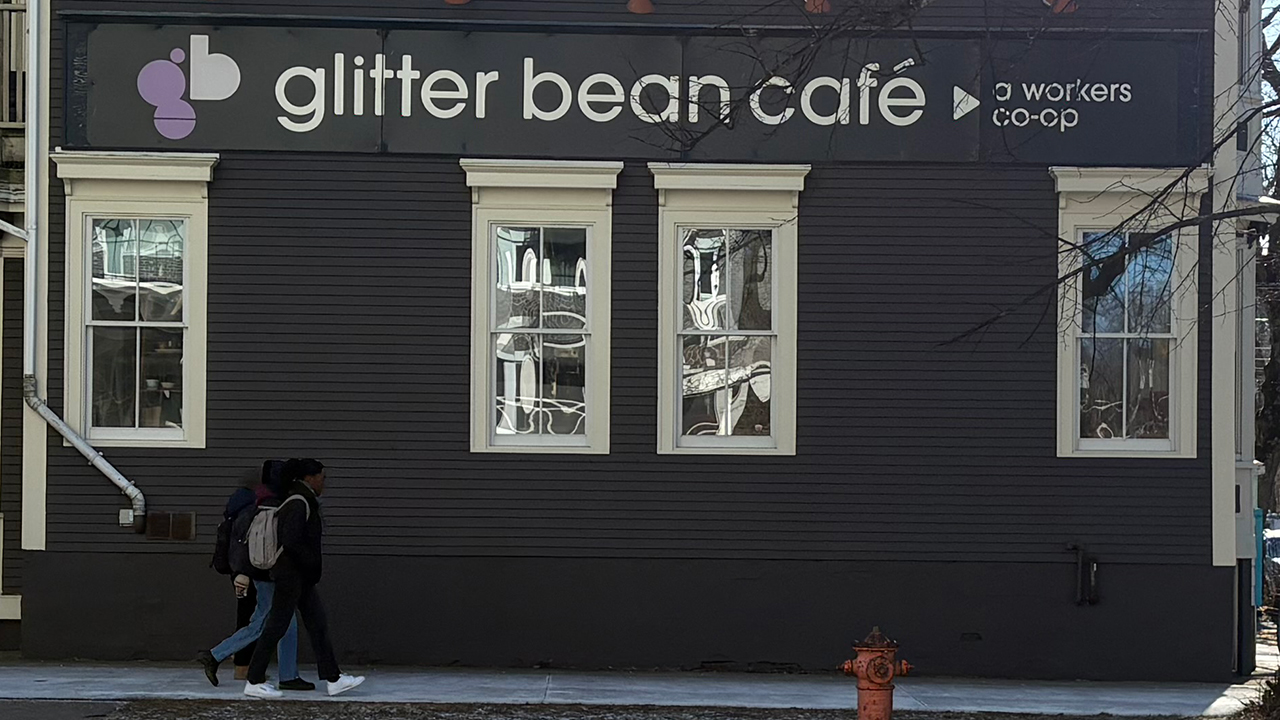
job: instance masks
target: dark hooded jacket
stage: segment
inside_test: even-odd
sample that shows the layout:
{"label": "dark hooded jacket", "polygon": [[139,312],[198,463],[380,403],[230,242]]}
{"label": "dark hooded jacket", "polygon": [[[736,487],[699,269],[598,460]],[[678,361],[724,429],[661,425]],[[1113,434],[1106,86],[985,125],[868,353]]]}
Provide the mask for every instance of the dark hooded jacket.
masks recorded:
{"label": "dark hooded jacket", "polygon": [[322,575],[322,550],[323,520],[319,501],[313,490],[304,481],[296,480],[288,487],[286,496],[298,495],[303,497],[310,509],[309,516],[304,504],[296,501],[283,504],[277,515],[278,527],[278,538],[284,552],[273,571],[273,577],[280,572],[299,572],[306,583],[318,583]]}
{"label": "dark hooded jacket", "polygon": [[254,489],[246,488],[239,488],[230,496],[224,509],[223,517],[227,520],[234,520],[241,512],[247,508],[257,506],[256,493]]}

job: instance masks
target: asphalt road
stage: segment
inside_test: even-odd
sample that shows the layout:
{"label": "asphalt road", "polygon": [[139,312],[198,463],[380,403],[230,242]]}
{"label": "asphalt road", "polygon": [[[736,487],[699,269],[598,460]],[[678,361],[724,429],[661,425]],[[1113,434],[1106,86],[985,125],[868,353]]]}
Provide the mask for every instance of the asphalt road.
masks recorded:
{"label": "asphalt road", "polygon": [[84,720],[89,718],[102,719],[107,718],[120,707],[122,703],[38,701],[12,701],[0,700],[0,718],[7,720]]}
{"label": "asphalt road", "polygon": [[[0,717],[4,720],[434,720],[851,720],[853,714],[847,711],[752,709],[730,708],[670,708],[650,707],[507,705],[503,706],[349,703],[269,702],[245,700],[236,702],[208,701],[65,702],[59,701],[0,701]],[[1025,720],[1036,716],[990,713],[939,713],[895,712],[893,720]],[[1111,720],[1115,716],[1095,715],[1086,718],[1055,715],[1052,720]]]}

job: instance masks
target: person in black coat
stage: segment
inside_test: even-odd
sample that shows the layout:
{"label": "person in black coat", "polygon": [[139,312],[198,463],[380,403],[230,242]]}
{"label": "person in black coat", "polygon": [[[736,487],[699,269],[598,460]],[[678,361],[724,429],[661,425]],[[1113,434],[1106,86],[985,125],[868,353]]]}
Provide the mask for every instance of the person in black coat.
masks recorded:
{"label": "person in black coat", "polygon": [[[319,677],[327,681],[328,693],[333,696],[352,689],[363,683],[364,678],[340,673],[329,637],[327,620],[317,587],[323,572],[323,520],[319,497],[324,492],[325,472],[323,464],[313,459],[291,459],[281,472],[286,494],[277,513],[277,541],[283,551],[270,572],[275,588],[271,610],[251,660],[244,693],[252,697],[277,698],[283,694],[266,682],[265,674],[270,660],[270,649],[282,637],[295,613],[300,613],[316,657]],[[294,496],[300,496],[305,502],[287,501]]]}

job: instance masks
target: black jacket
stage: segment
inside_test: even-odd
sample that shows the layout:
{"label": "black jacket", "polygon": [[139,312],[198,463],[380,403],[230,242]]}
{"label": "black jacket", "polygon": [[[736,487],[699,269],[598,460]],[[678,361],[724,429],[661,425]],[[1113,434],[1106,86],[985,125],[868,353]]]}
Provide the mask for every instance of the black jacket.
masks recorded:
{"label": "black jacket", "polygon": [[318,499],[309,486],[300,481],[295,481],[287,490],[287,496],[301,495],[310,507],[309,517],[302,503],[296,501],[283,504],[277,516],[278,528],[278,539],[285,552],[275,566],[276,571],[295,571],[300,572],[304,581],[313,584],[319,582],[322,574],[322,550],[323,520]]}

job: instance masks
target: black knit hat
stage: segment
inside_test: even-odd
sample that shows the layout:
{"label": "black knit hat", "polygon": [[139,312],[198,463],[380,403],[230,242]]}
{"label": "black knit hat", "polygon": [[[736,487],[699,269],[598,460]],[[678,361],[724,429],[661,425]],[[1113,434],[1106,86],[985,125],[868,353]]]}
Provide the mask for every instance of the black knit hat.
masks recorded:
{"label": "black knit hat", "polygon": [[262,472],[262,483],[268,487],[273,493],[278,495],[282,493],[284,489],[283,469],[285,464],[282,460],[268,460],[263,463]]}

